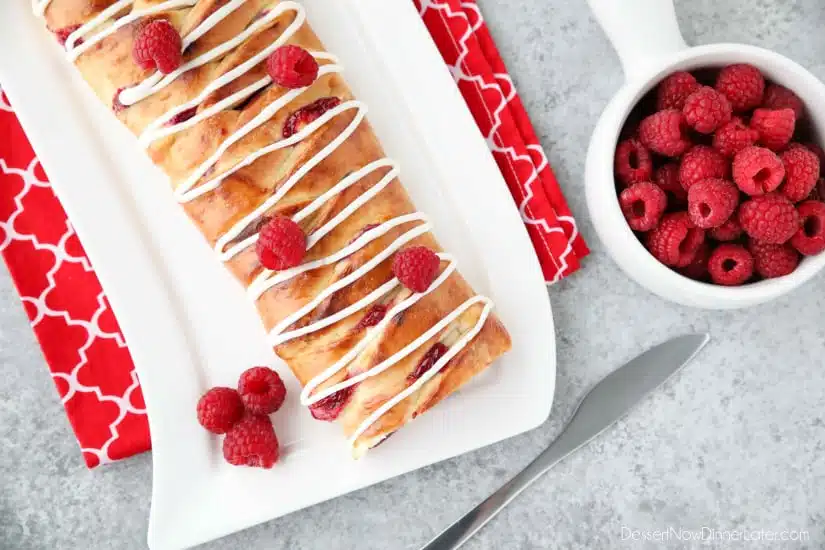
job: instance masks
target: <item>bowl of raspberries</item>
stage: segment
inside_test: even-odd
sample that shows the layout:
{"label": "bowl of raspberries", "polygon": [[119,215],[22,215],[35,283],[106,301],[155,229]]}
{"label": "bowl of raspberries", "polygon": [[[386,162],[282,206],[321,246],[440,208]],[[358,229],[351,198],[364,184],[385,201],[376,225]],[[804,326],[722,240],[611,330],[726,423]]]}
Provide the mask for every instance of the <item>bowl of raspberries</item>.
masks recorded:
{"label": "bowl of raspberries", "polygon": [[[769,63],[765,67],[739,62],[670,69],[637,91],[635,101],[627,101],[626,113],[614,112],[612,117],[623,117],[612,130],[598,127],[588,157],[588,200],[596,227],[613,258],[629,275],[661,296],[683,304],[720,309],[743,307],[771,300],[803,284],[825,265],[825,153],[820,145],[821,113],[823,84],[801,68],[789,77],[798,85],[788,84],[785,72],[799,67],[786,59],[791,68]],[[596,161],[605,165],[595,177]],[[611,118],[610,105],[602,117]]]}

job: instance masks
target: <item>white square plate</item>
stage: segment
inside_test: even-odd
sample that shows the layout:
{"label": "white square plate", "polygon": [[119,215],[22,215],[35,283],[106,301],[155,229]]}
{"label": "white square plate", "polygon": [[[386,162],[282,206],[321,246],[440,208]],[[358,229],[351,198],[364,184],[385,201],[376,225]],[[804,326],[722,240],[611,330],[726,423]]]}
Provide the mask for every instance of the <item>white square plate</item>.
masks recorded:
{"label": "white square plate", "polygon": [[[0,1],[0,79],[99,275],[132,352],[145,396],[153,442],[154,481],[148,545],[159,550],[195,545],[506,438],[540,425],[550,413],[555,383],[555,344],[550,304],[534,252],[507,188],[449,73],[410,0],[305,0],[311,24],[330,50],[339,55],[356,95],[370,106],[370,120],[389,154],[401,163],[403,181],[421,210],[431,215],[440,242],[457,257],[461,271],[477,289],[495,299],[497,312],[513,336],[513,350],[465,389],[400,431],[390,442],[353,462],[338,426],[314,421],[298,402],[299,385],[269,347],[253,306],[176,204],[165,178],[140,151],[136,141],[96,99],[62,55],[54,40],[31,13],[28,0]],[[198,398],[210,385],[234,385],[240,371],[254,364],[271,364],[287,379],[289,394],[285,408],[273,417],[285,454],[273,470],[235,468],[222,461],[219,442],[198,425],[193,409]]]}

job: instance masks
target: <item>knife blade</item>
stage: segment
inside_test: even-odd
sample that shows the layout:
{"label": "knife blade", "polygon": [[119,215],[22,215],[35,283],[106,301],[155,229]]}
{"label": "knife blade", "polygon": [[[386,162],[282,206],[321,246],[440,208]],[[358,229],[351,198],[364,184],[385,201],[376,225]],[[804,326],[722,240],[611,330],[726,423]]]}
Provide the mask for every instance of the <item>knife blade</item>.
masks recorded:
{"label": "knife blade", "polygon": [[579,403],[562,432],[534,461],[496,492],[425,545],[420,550],[449,550],[457,548],[468,540],[500,511],[533,482],[560,461],[591,441],[622,418],[640,401],[690,362],[708,342],[710,338],[708,334],[690,334],[673,338],[646,351],[605,377],[589,391]]}

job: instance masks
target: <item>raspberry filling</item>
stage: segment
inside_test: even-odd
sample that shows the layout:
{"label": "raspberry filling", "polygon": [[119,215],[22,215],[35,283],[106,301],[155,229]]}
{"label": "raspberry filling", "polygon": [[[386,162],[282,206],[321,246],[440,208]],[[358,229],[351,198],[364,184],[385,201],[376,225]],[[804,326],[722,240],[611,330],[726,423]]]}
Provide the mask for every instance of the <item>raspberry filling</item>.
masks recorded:
{"label": "raspberry filling", "polygon": [[[61,46],[65,46],[66,41],[70,35],[80,28],[81,25],[77,24],[58,29],[54,33],[56,38],[58,42]],[[83,43],[83,39],[79,38],[74,45],[78,46]]]}
{"label": "raspberry filling", "polygon": [[112,104],[112,108],[113,112],[117,114],[121,112],[128,107],[122,103],[119,98],[120,93],[127,87],[118,88],[113,97]]}
{"label": "raspberry filling", "polygon": [[386,315],[388,308],[385,304],[374,304],[367,312],[354,328],[358,331],[378,325]]}
{"label": "raspberry filling", "polygon": [[348,244],[351,244],[367,232],[375,228],[380,224],[375,223],[371,223],[366,225],[350,240]]}
{"label": "raspberry filling", "polygon": [[409,374],[407,379],[411,384],[417,380],[432,368],[435,363],[448,351],[448,347],[442,343],[438,342],[431,347],[425,354],[420,361],[413,372]]}
{"label": "raspberry filling", "polygon": [[169,126],[173,126],[184,122],[190,119],[195,115],[197,111],[197,107],[192,107],[179,113],[172,118],[166,125]]}
{"label": "raspberry filling", "polygon": [[309,406],[310,411],[314,419],[324,421],[334,421],[339,415],[350,399],[354,390],[355,386],[350,386],[339,391]]}
{"label": "raspberry filling", "polygon": [[283,131],[283,136],[285,139],[290,137],[309,124],[321,117],[325,112],[338,106],[342,101],[336,97],[326,97],[319,99],[312,103],[308,104],[289,115],[284,124]]}

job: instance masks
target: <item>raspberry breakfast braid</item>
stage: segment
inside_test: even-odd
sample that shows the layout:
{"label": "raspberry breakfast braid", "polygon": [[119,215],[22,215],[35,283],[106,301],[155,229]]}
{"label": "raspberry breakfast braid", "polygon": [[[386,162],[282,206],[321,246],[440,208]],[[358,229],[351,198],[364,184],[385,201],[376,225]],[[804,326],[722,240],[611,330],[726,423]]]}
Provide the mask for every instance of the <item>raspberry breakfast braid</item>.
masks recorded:
{"label": "raspberry breakfast braid", "polygon": [[[33,5],[101,100],[136,135],[156,165],[165,171],[183,208],[255,302],[275,350],[305,387],[300,399],[319,420],[340,420],[356,458],[461,386],[511,347],[509,336],[493,312],[490,299],[475,294],[456,269],[456,260],[439,249],[426,216],[416,210],[399,181],[397,163],[386,157],[366,119],[366,105],[354,98],[341,75],[342,67],[336,57],[326,51],[305,20],[305,10],[298,2],[282,0],[34,0]],[[264,260],[279,226],[295,222],[306,237],[301,261],[275,267]],[[421,265],[398,266],[402,251],[422,246],[438,254],[438,270],[421,286],[408,283],[398,270],[422,274]],[[295,54],[294,71],[313,72],[309,79],[286,71],[277,83],[278,61]],[[262,229],[275,235],[260,238]]]}

